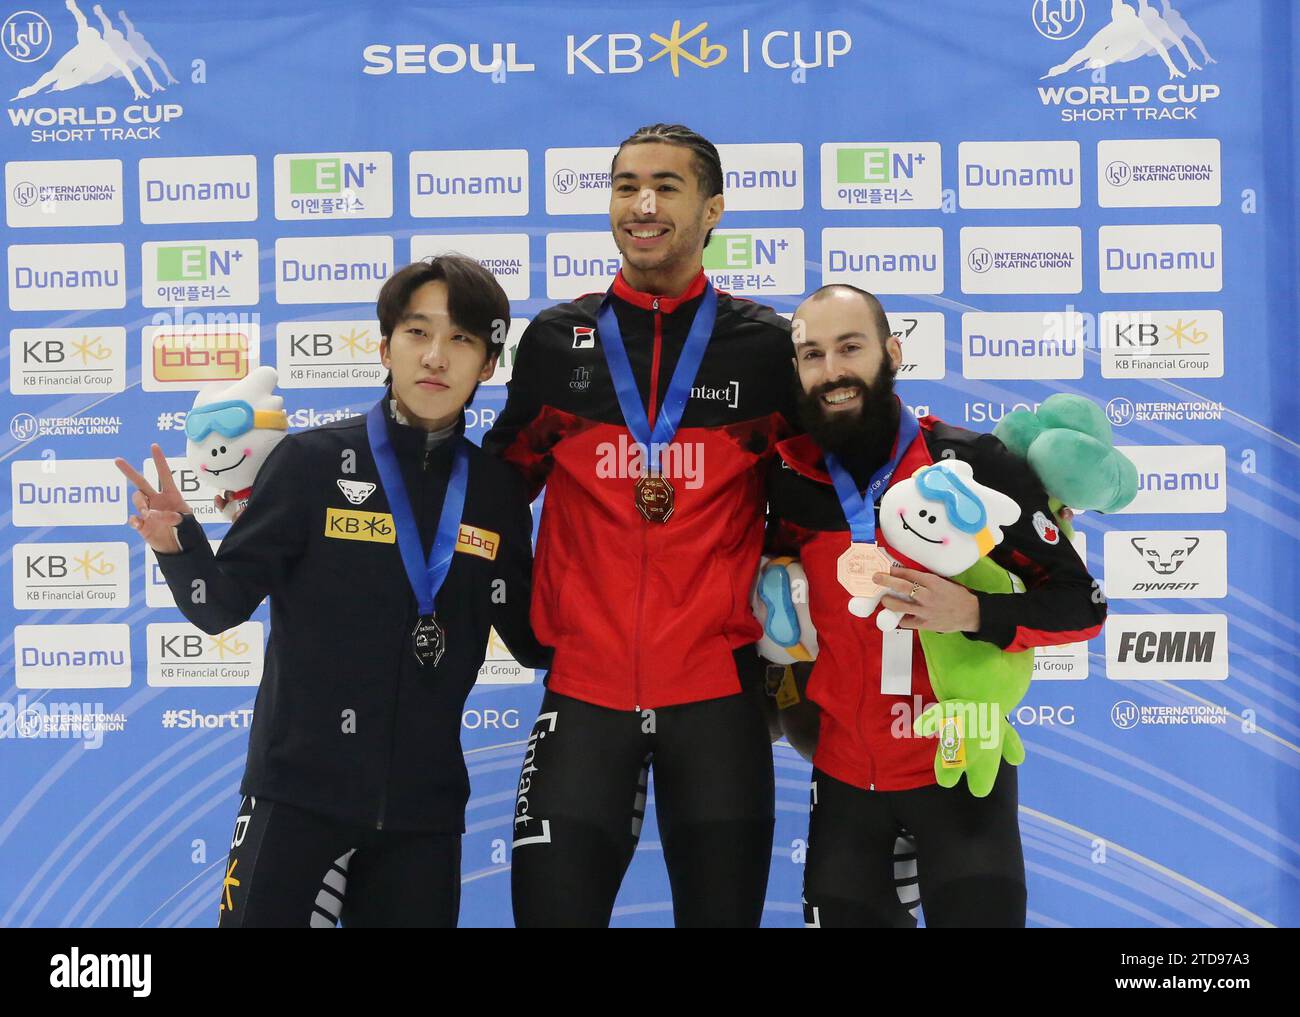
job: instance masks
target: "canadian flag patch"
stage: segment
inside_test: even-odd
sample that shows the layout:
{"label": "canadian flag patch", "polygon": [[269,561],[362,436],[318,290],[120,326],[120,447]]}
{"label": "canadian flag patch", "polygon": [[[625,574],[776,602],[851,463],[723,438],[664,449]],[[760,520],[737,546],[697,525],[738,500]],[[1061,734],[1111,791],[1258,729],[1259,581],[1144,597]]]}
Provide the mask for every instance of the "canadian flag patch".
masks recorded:
{"label": "canadian flag patch", "polygon": [[1032,518],[1033,525],[1039,537],[1046,543],[1050,545],[1056,545],[1060,538],[1060,531],[1058,526],[1047,518],[1041,511],[1037,511]]}
{"label": "canadian flag patch", "polygon": [[373,483],[351,481],[340,478],[337,482],[338,486],[348,501],[354,505],[361,505],[376,489],[377,485]]}
{"label": "canadian flag patch", "polygon": [[594,348],[595,342],[595,328],[590,326],[573,326],[573,349],[579,349]]}

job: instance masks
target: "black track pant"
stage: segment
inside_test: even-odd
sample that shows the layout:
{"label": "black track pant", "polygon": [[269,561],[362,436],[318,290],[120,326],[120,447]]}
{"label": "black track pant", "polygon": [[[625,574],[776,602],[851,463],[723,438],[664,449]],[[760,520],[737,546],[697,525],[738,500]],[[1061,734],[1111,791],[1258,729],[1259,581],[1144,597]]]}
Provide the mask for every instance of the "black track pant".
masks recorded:
{"label": "black track pant", "polygon": [[900,836],[914,841],[921,903],[927,927],[1024,927],[1026,915],[1026,887],[1018,818],[1017,768],[1004,764],[988,797],[972,797],[963,781],[949,790],[935,785],[900,792],[864,791],[814,769],[808,851],[804,879],[805,919],[810,927],[915,927],[915,921],[900,898],[901,889],[895,853]]}
{"label": "black track pant", "polygon": [[656,812],[671,887],[675,922],[680,927],[757,927],[760,923],[771,861],[774,820],[774,783],[771,741],[757,688],[733,696],[643,712],[615,711],[547,692],[528,743],[516,804],[512,860],[512,892],[515,923],[521,927],[607,927],[618,891],[638,841],[645,805],[649,770],[653,769]]}
{"label": "black track pant", "polygon": [[341,920],[344,927],[456,927],[460,895],[460,835],[379,831],[337,822],[279,802],[247,797],[241,803],[222,888],[219,927],[333,928]]}

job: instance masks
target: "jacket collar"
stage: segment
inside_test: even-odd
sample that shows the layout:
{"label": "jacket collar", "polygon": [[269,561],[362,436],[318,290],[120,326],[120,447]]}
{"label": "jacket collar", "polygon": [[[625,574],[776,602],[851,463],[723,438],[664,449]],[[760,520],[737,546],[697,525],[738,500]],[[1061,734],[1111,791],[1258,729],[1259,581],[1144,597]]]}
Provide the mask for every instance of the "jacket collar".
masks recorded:
{"label": "jacket collar", "polygon": [[635,289],[626,281],[620,268],[610,289],[613,295],[643,310],[654,310],[654,301],[658,301],[658,311],[670,315],[683,304],[701,295],[704,291],[707,279],[702,268],[687,288],[679,296],[672,297],[643,292]]}
{"label": "jacket collar", "polygon": [[[393,416],[393,394],[390,386],[386,388],[381,400],[390,441],[400,459],[419,458],[426,450],[430,433],[420,428],[399,422]],[[435,445],[435,454],[449,450],[455,446],[455,439],[463,437],[466,427],[465,412],[462,408],[452,433],[448,438]]]}
{"label": "jacket collar", "polygon": [[[805,477],[829,485],[833,483],[825,467],[823,450],[808,434],[801,434],[777,443],[776,450],[786,464]],[[917,419],[920,427],[915,438],[903,455],[889,487],[911,476],[919,469],[933,462],[925,437],[937,419],[926,415]],[[877,533],[877,540],[895,560],[905,567],[920,571],[930,571],[883,540],[883,534]]]}

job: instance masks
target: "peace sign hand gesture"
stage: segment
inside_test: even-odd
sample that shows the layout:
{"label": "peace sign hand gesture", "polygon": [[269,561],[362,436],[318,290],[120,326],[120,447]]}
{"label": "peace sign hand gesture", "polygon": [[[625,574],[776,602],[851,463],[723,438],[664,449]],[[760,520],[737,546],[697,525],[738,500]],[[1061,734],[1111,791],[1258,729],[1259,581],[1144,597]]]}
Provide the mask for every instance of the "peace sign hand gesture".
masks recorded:
{"label": "peace sign hand gesture", "polygon": [[161,448],[156,443],[151,446],[151,454],[157,470],[160,490],[155,490],[144,477],[122,458],[115,459],[115,465],[137,489],[132,496],[132,502],[139,515],[131,517],[128,522],[155,552],[178,553],[181,549],[173,528],[180,524],[183,516],[193,512],[179,491]]}

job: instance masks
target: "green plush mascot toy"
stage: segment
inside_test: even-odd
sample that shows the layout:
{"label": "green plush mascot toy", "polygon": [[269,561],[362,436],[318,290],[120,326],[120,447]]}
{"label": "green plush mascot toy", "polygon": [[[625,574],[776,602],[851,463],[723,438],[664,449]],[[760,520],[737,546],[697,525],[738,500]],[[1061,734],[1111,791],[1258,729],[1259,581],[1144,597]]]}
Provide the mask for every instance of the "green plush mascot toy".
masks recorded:
{"label": "green plush mascot toy", "polygon": [[[916,734],[938,737],[934,772],[940,786],[953,787],[965,772],[970,793],[983,798],[991,791],[1002,760],[1017,766],[1025,757],[1024,745],[1007,718],[1027,693],[1033,670],[1033,650],[1007,652],[988,642],[969,639],[964,634],[918,631],[936,700],[914,723]],[[890,545],[930,571],[979,592],[1008,593],[1022,590],[1019,580],[986,556],[1000,541],[1002,529],[1020,517],[1019,505],[1003,494],[974,481],[969,463],[946,460],[925,467],[890,488],[881,503],[881,529]],[[1011,452],[1027,461],[1043,485],[1063,533],[1070,537],[1074,529],[1060,509],[1115,511],[1135,498],[1137,477],[1132,463],[1113,447],[1110,423],[1097,405],[1084,397],[1061,394],[1050,396],[1035,412],[1016,411],[1004,417],[993,432]],[[900,515],[894,508],[919,508],[922,503],[949,526],[943,545],[922,542],[899,525]],[[767,603],[758,618],[765,623],[764,641],[772,642],[765,621],[773,617],[793,617],[794,611],[773,611]],[[880,629],[895,628],[900,616],[883,609],[875,614]],[[802,641],[816,645],[814,633],[806,632]],[[873,605],[860,605],[857,614],[869,614]]]}

